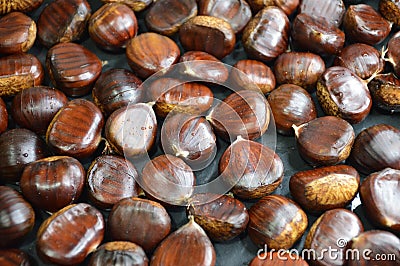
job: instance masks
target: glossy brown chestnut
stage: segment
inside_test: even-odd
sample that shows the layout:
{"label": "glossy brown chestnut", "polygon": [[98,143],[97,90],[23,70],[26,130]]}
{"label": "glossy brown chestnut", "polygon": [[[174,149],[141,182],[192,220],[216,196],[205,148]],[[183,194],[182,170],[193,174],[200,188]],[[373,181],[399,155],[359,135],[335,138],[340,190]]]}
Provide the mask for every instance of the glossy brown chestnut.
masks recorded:
{"label": "glossy brown chestnut", "polygon": [[142,86],[141,88],[142,81],[131,72],[125,69],[109,69],[101,74],[94,85],[92,92],[93,101],[101,110],[107,116],[116,110],[122,107],[140,102],[144,99],[144,94]]}
{"label": "glossy brown chestnut", "polygon": [[16,245],[20,243],[23,239],[33,228],[35,221],[35,213],[33,209],[29,203],[24,199],[20,193],[10,187],[4,186],[0,186],[0,210],[1,214],[0,225],[0,233],[2,236],[2,240],[0,243],[0,248],[8,248]]}
{"label": "glossy brown chestnut", "polygon": [[336,165],[317,168],[310,170],[301,171],[296,173],[290,178],[289,187],[291,194],[295,201],[301,205],[306,210],[310,212],[316,213],[331,209],[340,208],[344,208],[351,202],[358,192],[360,181],[359,175],[353,167],[345,165]]}
{"label": "glossy brown chestnut", "polygon": [[379,10],[383,17],[389,21],[395,23],[396,25],[400,25],[400,2],[397,0],[380,0],[379,3]]}
{"label": "glossy brown chestnut", "polygon": [[34,0],[36,1],[28,0],[5,0],[7,1],[2,1],[0,7],[0,15],[6,14],[15,11],[25,12],[29,12],[34,10],[38,8],[43,2],[43,0]]}
{"label": "glossy brown chestnut", "polygon": [[88,24],[88,29],[91,39],[101,48],[107,51],[117,52],[126,47],[127,44],[130,39],[136,36],[138,29],[138,23],[134,12],[127,5],[116,3],[108,3],[99,8],[90,18]]}
{"label": "glossy brown chestnut", "polygon": [[370,174],[387,168],[400,169],[400,154],[397,152],[400,148],[400,130],[393,126],[385,124],[376,124],[365,129],[358,134],[355,140],[349,160],[351,164],[360,172],[366,174]]}
{"label": "glossy brown chestnut", "polygon": [[343,26],[346,36],[350,40],[354,42],[358,42],[365,43],[371,45],[375,45],[381,43],[389,34],[391,30],[391,24],[378,13],[372,6],[366,4],[350,5],[345,14],[343,22]]}
{"label": "glossy brown chestnut", "polygon": [[255,139],[263,135],[268,128],[270,117],[270,110],[267,100],[261,92],[250,90],[242,90],[231,94],[212,108],[206,118],[211,122],[217,134],[227,140],[234,141],[239,136],[246,139]]}
{"label": "glossy brown chestnut", "polygon": [[5,250],[0,250],[0,264],[3,266],[28,266],[32,265],[31,260],[29,256],[26,252],[19,249],[3,249]]}
{"label": "glossy brown chestnut", "polygon": [[0,134],[7,130],[8,124],[8,113],[5,102],[4,101],[1,97],[0,100]]}
{"label": "glossy brown chestnut", "polygon": [[22,127],[29,129],[41,135],[46,133],[46,131],[50,123],[56,114],[68,101],[68,99],[63,92],[53,88],[45,86],[37,86],[20,91],[13,99],[11,109],[11,114],[15,122]]}
{"label": "glossy brown chestnut", "polygon": [[0,54],[10,54],[26,52],[32,47],[35,41],[37,29],[36,24],[31,18],[24,14],[19,12],[13,12],[6,15],[0,19]]}
{"label": "glossy brown chestnut", "polygon": [[246,1],[242,0],[230,0],[226,1],[214,0],[198,0],[199,10],[199,15],[203,15],[212,16],[224,19],[231,25],[234,32],[237,33],[241,32],[250,20],[252,16],[252,13],[249,5]]}
{"label": "glossy brown chestnut", "polygon": [[349,266],[364,266],[371,265],[371,260],[373,260],[373,265],[380,266],[396,266],[400,264],[400,239],[390,232],[378,230],[370,230],[362,233],[356,237],[352,239],[348,249],[358,250],[360,254],[366,254],[366,256],[356,256],[352,258],[350,257],[346,264]]}
{"label": "glossy brown chestnut", "polygon": [[6,182],[10,182],[19,181],[22,172],[26,165],[37,160],[47,157],[49,154],[48,148],[43,140],[33,132],[29,130],[20,128],[16,128],[7,131],[0,135],[0,148],[2,155],[2,160],[0,160],[0,173],[1,181]]}
{"label": "glossy brown chestnut", "polygon": [[325,64],[322,58],[318,55],[313,53],[307,52],[287,52],[280,55],[276,60],[274,64],[274,71],[277,83],[280,84],[292,84],[300,86],[309,91],[313,91],[317,82],[319,78],[325,70]]}
{"label": "glossy brown chestnut", "polygon": [[146,24],[148,29],[157,33],[165,35],[170,36],[178,32],[180,27],[187,21],[197,15],[198,10],[196,0],[183,0],[179,1],[173,0],[165,0],[163,1],[157,1],[151,6],[146,14],[145,19]]}
{"label": "glossy brown chestnut", "polygon": [[270,67],[260,61],[247,59],[243,59],[238,61],[233,67],[234,67],[231,72],[231,78],[241,87],[248,89],[252,89],[252,85],[254,84],[258,86],[258,89],[262,91],[265,95],[275,89],[276,81],[275,76]]}
{"label": "glossy brown chestnut", "polygon": [[108,232],[113,240],[126,241],[134,242],[143,248],[147,252],[152,252],[155,247],[170,233],[171,227],[171,220],[167,212],[163,206],[156,202],[150,200],[138,198],[125,198],[114,205],[108,217]]}
{"label": "glossy brown chestnut", "polygon": [[303,13],[315,18],[322,18],[326,20],[330,24],[338,28],[341,24],[346,11],[346,9],[343,0],[330,0],[324,1],[324,3],[322,6],[320,1],[316,0],[301,0],[300,4],[298,9],[299,13]]}
{"label": "glossy brown chestnut", "polygon": [[180,52],[179,48],[173,40],[165,36],[156,33],[149,32],[143,33],[131,39],[131,41],[127,44],[126,53],[127,60],[130,67],[139,77],[144,79],[159,71],[170,67],[179,60]]}
{"label": "glossy brown chestnut", "polygon": [[152,105],[143,103],[136,103],[138,104],[133,104],[126,107],[122,107],[113,112],[108,118],[105,127],[105,136],[114,151],[130,160],[131,159],[148,153],[155,143],[157,132],[157,122],[155,114],[152,108]]}
{"label": "glossy brown chestnut", "polygon": [[298,127],[294,126],[298,151],[299,153],[306,162],[314,166],[321,166],[334,165],[348,158],[355,138],[355,133],[353,128],[349,123],[342,119],[334,116],[323,116],[315,119]]}
{"label": "glossy brown chestnut", "polygon": [[96,249],[91,256],[90,260],[88,264],[90,266],[113,265],[118,264],[122,265],[141,266],[148,266],[148,259],[144,251],[140,246],[136,244],[131,242],[121,241],[115,241],[113,242],[108,242],[103,244]]}
{"label": "glossy brown chestnut", "polygon": [[249,199],[253,199],[260,198],[271,193],[281,184],[284,173],[284,168],[282,160],[280,158],[274,151],[260,143],[253,141],[242,139],[240,137],[230,145],[224,152],[219,163],[219,171],[226,181],[232,188],[232,192],[240,198]]}
{"label": "glossy brown chestnut", "polygon": [[137,179],[147,196],[155,199],[167,205],[186,205],[192,195],[196,181],[195,175],[190,167],[181,159],[172,155],[164,154],[156,157],[146,163],[142,171],[142,175]]}
{"label": "glossy brown chestnut", "polygon": [[138,12],[139,12],[143,10],[152,4],[153,0],[102,0],[102,2],[107,3],[119,3],[124,4],[130,7],[133,11]]}
{"label": "glossy brown chestnut", "polygon": [[66,207],[55,213],[45,220],[38,229],[36,247],[37,253],[43,261],[63,265],[72,265],[82,263],[89,254],[96,249],[103,239],[105,226],[102,214],[96,209],[90,205],[85,203],[78,203]]}
{"label": "glossy brown chestnut", "polygon": [[284,135],[293,135],[294,131],[292,125],[300,126],[302,124],[309,122],[317,117],[317,112],[316,107],[310,94],[304,88],[291,84],[283,84],[270,93],[267,99],[273,115],[277,132]]}
{"label": "glossy brown chestnut", "polygon": [[98,147],[101,140],[101,134],[104,123],[104,120],[101,111],[91,101],[84,99],[75,99],[68,102],[55,116],[51,122],[46,133],[46,142],[57,154],[71,156],[80,159],[86,158],[92,155]]}
{"label": "glossy brown chestnut", "polygon": [[300,257],[294,254],[289,253],[289,251],[286,253],[271,252],[261,253],[257,255],[257,256],[253,258],[249,265],[250,266],[267,266],[271,265],[278,266],[308,266],[309,264],[304,260]]}
{"label": "glossy brown chestnut", "polygon": [[276,6],[282,9],[288,17],[290,15],[296,11],[299,5],[300,0],[249,0],[246,2],[248,2],[252,9],[254,13],[256,13],[265,7],[270,6]]}
{"label": "glossy brown chestnut", "polygon": [[[202,194],[197,194],[192,197],[189,209],[189,215],[194,217],[195,222],[204,229],[211,240],[218,241],[227,241],[233,239],[245,230],[249,220],[249,216],[246,207],[242,202],[227,195],[214,195],[207,193]],[[215,197],[216,199],[209,202],[208,201]]]}
{"label": "glossy brown chestnut", "polygon": [[5,96],[12,96],[16,94],[21,90],[35,86],[38,86],[42,84],[44,77],[44,70],[39,60],[36,56],[30,54],[20,53],[6,56],[0,58],[0,97]]}
{"label": "glossy brown chestnut", "polygon": [[179,31],[179,38],[182,45],[185,50],[204,51],[220,59],[224,58],[234,50],[236,39],[235,33],[230,24],[221,18],[210,16],[197,16],[192,18],[182,25]]}
{"label": "glossy brown chestnut", "polygon": [[351,71],[362,79],[367,79],[374,75],[383,71],[385,66],[385,62],[382,57],[379,51],[374,47],[366,44],[360,43],[356,43],[347,46],[343,48],[341,52],[335,57],[334,65],[348,68]]}
{"label": "glossy brown chestnut", "polygon": [[167,265],[184,266],[188,265],[203,266],[214,266],[216,262],[216,254],[212,243],[202,228],[191,218],[189,222],[181,227],[170,235],[164,240],[160,244],[155,251],[151,259],[150,265],[155,266]]}
{"label": "glossy brown chestnut", "polygon": [[296,241],[303,235],[307,227],[308,223],[307,215],[305,213],[295,202],[281,195],[269,195],[262,198],[249,209],[249,215],[248,234],[251,240],[258,246],[267,245],[268,249],[287,249],[293,246]]}
{"label": "glossy brown chestnut", "polygon": [[353,124],[359,123],[364,120],[370,112],[372,105],[372,99],[366,82],[348,69],[340,66],[334,66],[327,69],[320,77],[317,83],[317,98],[325,113],[329,115],[337,116],[344,119]]}
{"label": "glossy brown chestnut", "polygon": [[54,156],[38,160],[29,164],[25,167],[20,180],[20,187],[24,196],[34,207],[51,212],[55,212],[78,200],[83,190],[85,182],[85,171],[81,163],[75,158],[64,156]]}
{"label": "glossy brown chestnut", "polygon": [[70,42],[78,40],[82,35],[85,29],[91,14],[91,8],[89,4],[86,0],[56,0],[48,4],[41,13],[37,22],[37,33],[39,41],[45,46],[49,48],[58,43],[63,42]]}
{"label": "glossy brown chestnut", "polygon": [[[310,259],[310,264],[318,266],[342,265],[346,265],[346,253],[347,243],[364,231],[364,229],[361,221],[355,213],[345,209],[335,209],[327,211],[323,214],[315,221],[307,235],[304,247],[306,249],[315,251],[315,256]],[[330,248],[336,249],[335,256],[323,256],[324,252]]]}
{"label": "glossy brown chestnut", "polygon": [[110,155],[101,155],[92,162],[87,172],[87,185],[89,198],[94,204],[100,208],[106,209],[111,208],[114,204],[123,199],[129,197],[137,197],[140,192],[140,188],[136,181],[138,177],[138,173],[134,165],[129,161],[120,156]]}
{"label": "glossy brown chestnut", "polygon": [[324,18],[316,17],[315,18],[305,13],[301,13],[296,16],[292,24],[291,34],[293,45],[299,50],[312,52],[324,56],[337,54],[343,48],[345,41],[345,36],[344,32],[327,22]]}
{"label": "glossy brown chestnut", "polygon": [[382,74],[378,75],[372,80],[368,83],[368,87],[370,91],[373,100],[373,104],[380,109],[391,113],[396,112],[400,112],[400,81],[392,72],[387,74]]}
{"label": "glossy brown chestnut", "polygon": [[289,20],[287,16],[280,8],[274,6],[270,6],[262,9],[252,18],[243,31],[242,42],[245,50],[248,56],[255,59],[265,61],[269,61],[277,57],[287,50],[290,30]]}
{"label": "glossy brown chestnut", "polygon": [[392,64],[394,72],[397,76],[400,76],[400,51],[398,48],[400,44],[400,32],[396,32],[390,39],[387,45],[387,53],[388,61]]}
{"label": "glossy brown chestnut", "polygon": [[72,43],[61,43],[54,46],[48,51],[46,59],[46,67],[49,73],[51,80],[55,87],[64,92],[67,96],[76,97],[83,96],[89,93],[98,77],[100,76],[102,69],[102,63],[96,55],[80,44]]}

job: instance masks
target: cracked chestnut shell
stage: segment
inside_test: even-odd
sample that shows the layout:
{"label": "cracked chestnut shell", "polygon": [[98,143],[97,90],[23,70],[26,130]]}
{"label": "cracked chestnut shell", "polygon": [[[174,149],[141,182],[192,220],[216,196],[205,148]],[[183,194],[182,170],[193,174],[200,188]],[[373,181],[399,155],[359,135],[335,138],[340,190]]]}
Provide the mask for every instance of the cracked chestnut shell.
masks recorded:
{"label": "cracked chestnut shell", "polygon": [[400,112],[400,81],[392,72],[387,74],[379,74],[372,80],[368,83],[368,87],[370,91],[373,100],[373,104],[380,109],[391,113]]}
{"label": "cracked chestnut shell", "polygon": [[397,25],[400,25],[400,2],[397,0],[380,0],[379,3],[379,10],[383,17],[389,21],[392,22]]}
{"label": "cracked chestnut shell", "polygon": [[298,12],[301,13],[306,14],[312,17],[317,18],[322,18],[335,27],[339,27],[342,23],[342,21],[346,11],[346,8],[343,0],[330,0],[324,1],[323,6],[319,0],[301,0],[298,8]]}
{"label": "cracked chestnut shell", "polygon": [[0,100],[0,134],[7,130],[8,124],[8,113],[5,102],[4,101],[1,97]]}

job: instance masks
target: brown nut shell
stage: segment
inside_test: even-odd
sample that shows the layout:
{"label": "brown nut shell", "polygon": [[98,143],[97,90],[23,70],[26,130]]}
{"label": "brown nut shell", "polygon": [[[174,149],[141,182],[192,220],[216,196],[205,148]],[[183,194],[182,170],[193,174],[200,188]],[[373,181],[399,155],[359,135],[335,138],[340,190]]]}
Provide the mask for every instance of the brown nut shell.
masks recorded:
{"label": "brown nut shell", "polygon": [[24,251],[20,249],[12,248],[8,249],[6,249],[0,250],[0,264],[3,266],[30,266],[32,262],[28,254]]}
{"label": "brown nut shell", "polygon": [[299,5],[300,1],[301,0],[247,0],[247,1],[251,7],[251,8],[255,14],[256,13],[265,7],[270,6],[276,6],[280,8],[284,11],[287,16],[289,16],[296,11]]}
{"label": "brown nut shell", "polygon": [[153,2],[153,0],[102,0],[102,2],[107,3],[119,3],[124,4],[131,8],[133,11],[138,12],[142,11],[152,4]]}
{"label": "brown nut shell", "polygon": [[0,6],[0,15],[2,15],[15,11],[24,12],[24,13],[32,11],[38,8],[43,2],[43,0],[6,0],[2,2]]}
{"label": "brown nut shell", "polygon": [[301,0],[300,4],[298,9],[299,13],[303,13],[315,18],[322,18],[335,27],[339,27],[341,24],[346,11],[346,8],[344,4],[343,0],[326,0],[322,6],[320,0]]}
{"label": "brown nut shell", "polygon": [[373,100],[373,104],[378,108],[385,111],[392,113],[396,112],[400,112],[400,81],[392,72],[387,74],[379,74],[372,80],[368,83],[368,87],[370,91]]}
{"label": "brown nut shell", "polygon": [[277,252],[264,252],[259,254],[251,260],[249,266],[267,266],[271,265],[278,266],[308,266],[309,264],[304,260],[300,257],[294,254],[289,253],[289,250],[287,253]]}
{"label": "brown nut shell", "polygon": [[389,21],[392,22],[397,25],[400,25],[400,2],[397,0],[380,0],[379,3],[379,10],[383,17]]}
{"label": "brown nut shell", "polygon": [[387,54],[388,60],[391,64],[393,68],[394,72],[397,76],[400,76],[400,51],[398,48],[400,44],[400,32],[396,32],[389,40],[387,46]]}
{"label": "brown nut shell", "polygon": [[1,97],[0,100],[0,134],[7,130],[8,124],[8,113],[6,105],[3,99]]}

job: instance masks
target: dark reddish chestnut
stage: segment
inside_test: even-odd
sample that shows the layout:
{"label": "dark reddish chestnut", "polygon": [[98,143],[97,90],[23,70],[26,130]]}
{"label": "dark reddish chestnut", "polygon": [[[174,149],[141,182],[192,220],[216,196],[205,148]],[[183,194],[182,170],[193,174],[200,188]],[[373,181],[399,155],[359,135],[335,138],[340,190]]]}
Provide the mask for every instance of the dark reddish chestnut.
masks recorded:
{"label": "dark reddish chestnut", "polygon": [[6,182],[10,182],[19,181],[22,172],[26,165],[30,163],[48,156],[48,148],[43,140],[33,132],[29,130],[20,128],[16,128],[5,132],[0,135],[0,148],[2,155],[2,160],[0,160],[0,171],[1,181]]}
{"label": "dark reddish chestnut", "polygon": [[88,25],[89,34],[92,40],[101,48],[107,51],[117,52],[126,47],[127,44],[130,39],[136,36],[138,29],[138,23],[134,12],[127,5],[116,3],[110,3],[104,5],[97,10],[90,18]]}
{"label": "dark reddish chestnut", "polygon": [[119,3],[124,4],[130,7],[133,11],[138,12],[142,11],[143,10],[152,4],[153,0],[102,0],[102,2],[107,3]]}
{"label": "dark reddish chestnut", "polygon": [[336,165],[332,166],[329,166],[311,169],[298,172],[290,177],[289,187],[291,194],[295,201],[301,205],[306,210],[310,212],[316,213],[331,209],[340,208],[344,208],[351,202],[358,192],[360,180],[359,174],[353,167],[345,165]]}
{"label": "dark reddish chestnut", "polygon": [[317,83],[317,94],[318,100],[326,114],[340,117],[353,124],[359,123],[365,119],[371,110],[372,104],[372,99],[366,82],[348,69],[340,66],[334,66],[327,69],[320,77]]}
{"label": "dark reddish chestnut", "polygon": [[280,84],[292,84],[300,86],[309,91],[313,91],[317,82],[319,78],[325,70],[325,64],[322,58],[318,55],[313,53],[307,52],[287,52],[280,55],[276,60],[274,64],[274,71],[277,83]]}
{"label": "dark reddish chestnut", "polygon": [[301,0],[298,11],[301,13],[306,14],[312,17],[317,18],[322,18],[326,20],[330,24],[338,28],[341,24],[346,11],[344,3],[342,0],[326,0],[322,6],[320,0]]}
{"label": "dark reddish chestnut", "polygon": [[38,230],[37,236],[36,249],[37,253],[44,262],[48,262],[60,265],[75,265],[83,262],[87,256],[97,248],[103,239],[105,227],[103,216],[99,211],[90,205],[85,203],[81,203],[68,206],[53,214],[43,222]]}
{"label": "dark reddish chestnut", "polygon": [[196,0],[183,0],[179,1],[173,0],[165,0],[163,1],[155,1],[153,5],[149,9],[145,17],[145,21],[148,29],[161,34],[170,36],[178,32],[180,27],[187,21],[197,15],[198,10]]}
{"label": "dark reddish chestnut", "polygon": [[50,76],[50,78],[55,87],[61,90],[68,96],[74,97],[81,96],[88,94],[92,88],[95,82],[100,75],[102,70],[102,63],[96,55],[80,44],[72,43],[61,43],[54,46],[48,51],[46,59],[46,66]]}
{"label": "dark reddish chestnut", "polygon": [[114,241],[105,243],[97,248],[93,253],[88,264],[90,266],[113,265],[117,263],[122,265],[141,266],[148,266],[148,259],[143,249],[138,245],[134,243],[125,241]]}
{"label": "dark reddish chestnut", "polygon": [[[249,216],[245,206],[242,202],[227,195],[215,195],[206,193],[204,194],[197,194],[192,197],[189,209],[189,215],[194,217],[195,222],[201,226],[206,232],[210,239],[216,241],[227,241],[232,239],[241,234],[245,230],[249,220]],[[215,200],[210,201],[213,197]]]}
{"label": "dark reddish chestnut", "polygon": [[387,60],[392,64],[394,71],[394,73],[398,76],[400,76],[400,49],[398,49],[398,48],[400,44],[400,31],[399,31],[391,37],[387,45],[387,55],[388,59]]}
{"label": "dark reddish chestnut", "polygon": [[280,158],[274,151],[260,143],[253,141],[241,139],[240,137],[235,141],[226,149],[221,158],[219,164],[219,171],[226,181],[232,188],[232,192],[240,198],[249,199],[253,199],[260,198],[273,192],[281,183],[283,178],[284,172],[283,162]]}
{"label": "dark reddish chestnut", "polygon": [[35,207],[51,212],[55,212],[78,200],[83,190],[85,182],[85,171],[81,163],[75,158],[64,156],[55,156],[38,160],[31,163],[25,167],[20,180],[20,187],[25,198]]}
{"label": "dark reddish chestnut", "polygon": [[308,163],[314,166],[334,165],[343,161],[348,158],[355,138],[355,133],[353,128],[349,123],[342,119],[334,116],[323,116],[315,119],[298,127],[294,126],[298,150],[303,159]]}
{"label": "dark reddish chestnut", "polygon": [[106,138],[113,149],[117,153],[124,156],[129,159],[147,154],[153,146],[155,142],[157,133],[157,122],[155,114],[152,108],[152,105],[143,103],[136,103],[138,104],[133,104],[126,107],[121,107],[112,113],[107,120],[105,127],[105,134]]}
{"label": "dark reddish chestnut", "polygon": [[278,133],[285,135],[293,135],[294,133],[292,126],[293,125],[299,126],[312,120],[317,117],[317,112],[316,107],[310,94],[304,88],[291,84],[283,84],[269,94],[267,99],[274,117],[275,125]]}
{"label": "dark reddish chestnut", "polygon": [[225,20],[230,23],[234,32],[237,33],[241,32],[250,20],[252,16],[252,13],[249,5],[246,1],[242,0],[230,0],[226,1],[212,0],[198,0],[199,10],[199,15],[204,15],[217,17]]}
{"label": "dark reddish chestnut", "polygon": [[35,41],[37,29],[36,24],[31,18],[24,14],[19,12],[13,12],[6,15],[0,19],[0,54],[10,54],[26,52],[32,47]]}
{"label": "dark reddish chestnut", "polygon": [[19,249],[3,249],[5,250],[0,250],[0,264],[3,266],[28,266],[32,265],[31,260],[29,256],[26,252]]}
{"label": "dark reddish chestnut", "polygon": [[34,10],[38,8],[43,2],[43,0],[38,0],[34,1],[28,0],[8,0],[10,1],[5,1],[1,3],[0,8],[0,15],[6,14],[15,11],[25,12],[29,12]]}
{"label": "dark reddish chestnut", "polygon": [[249,215],[248,234],[251,240],[258,246],[267,245],[268,249],[287,249],[293,246],[296,241],[303,235],[308,225],[308,221],[306,213],[293,201],[281,195],[269,195],[262,198],[249,209]]}
{"label": "dark reddish chestnut", "polygon": [[360,189],[360,196],[365,210],[370,220],[380,227],[399,233],[400,231],[400,207],[396,199],[400,198],[400,170],[386,168],[384,170],[370,174],[362,183]]}
{"label": "dark reddish chestnut", "polygon": [[13,96],[22,90],[28,88],[41,85],[44,79],[44,70],[38,58],[30,54],[20,53],[6,56],[0,58],[0,97],[7,96]]}
{"label": "dark reddish chestnut", "polygon": [[305,13],[301,13],[296,16],[292,24],[292,32],[291,30],[292,42],[297,49],[312,52],[324,56],[337,54],[343,48],[345,41],[345,33],[333,25],[329,24],[324,18],[310,16]]}
{"label": "dark reddish chestnut", "polygon": [[400,112],[400,81],[392,72],[387,74],[382,74],[378,75],[372,80],[368,83],[368,87],[370,91],[373,100],[373,104],[382,110],[387,111],[391,113],[396,112]]}
{"label": "dark reddish chestnut", "polygon": [[231,72],[231,77],[239,86],[244,88],[251,89],[254,84],[265,94],[270,92],[275,89],[276,81],[275,76],[270,67],[260,61],[247,59],[243,59],[238,61],[233,67],[234,67]]}
{"label": "dark reddish chestnut", "polygon": [[274,59],[287,50],[290,30],[289,20],[287,16],[280,8],[273,6],[269,6],[261,10],[252,18],[243,31],[242,40],[243,45],[248,56],[257,60],[268,61]]}
{"label": "dark reddish chestnut", "polygon": [[[336,209],[327,211],[323,214],[315,221],[307,235],[304,247],[306,249],[315,251],[315,257],[310,258],[311,265],[321,266],[330,265],[346,265],[346,253],[347,243],[364,231],[364,229],[361,221],[355,213],[345,209]],[[335,250],[335,256],[323,256],[324,252],[330,248]]]}
{"label": "dark reddish chestnut", "polygon": [[140,192],[140,188],[136,181],[138,177],[138,173],[134,165],[129,161],[120,156],[110,155],[103,155],[94,159],[87,172],[87,186],[89,199],[97,206],[104,209],[111,208],[114,204],[123,199],[129,197],[137,197]]}
{"label": "dark reddish chestnut", "polygon": [[91,8],[89,4],[86,0],[57,0],[51,2],[43,9],[37,22],[37,30],[38,38],[42,44],[48,48],[60,42],[71,42],[79,39],[83,34],[91,14]]}
{"label": "dark reddish chestnut", "polygon": [[11,113],[14,120],[20,126],[31,130],[39,134],[45,134],[50,123],[56,114],[68,101],[68,99],[63,92],[53,88],[45,86],[36,86],[38,87],[33,87],[20,91],[13,99],[11,109]]}
{"label": "dark reddish chestnut", "polygon": [[8,113],[5,102],[4,101],[1,97],[0,100],[0,134],[7,130],[8,124]]}
{"label": "dark reddish chestnut", "polygon": [[46,133],[46,141],[48,144],[57,154],[75,157],[79,159],[88,158],[95,152],[99,145],[101,140],[101,134],[104,123],[104,120],[101,111],[91,101],[84,99],[76,99],[67,103],[55,116],[51,122]]}
{"label": "dark reddish chestnut", "polygon": [[376,124],[376,125],[366,128],[358,134],[355,140],[349,160],[354,167],[360,172],[368,174],[382,170],[389,167],[389,168],[400,169],[400,154],[397,152],[400,148],[400,131],[398,128],[385,124]]}
{"label": "dark reddish chestnut", "polygon": [[141,85],[142,81],[131,72],[125,69],[111,69],[102,73],[94,85],[92,92],[92,97],[94,102],[102,111],[107,116],[116,110],[127,105],[142,102],[144,98],[144,93]]}
{"label": "dark reddish chestnut", "polygon": [[300,0],[249,0],[246,2],[248,2],[252,9],[254,13],[256,13],[265,7],[270,6],[276,6],[282,9],[288,17],[290,15],[296,11],[299,5]]}
{"label": "dark reddish chestnut", "polygon": [[113,240],[128,241],[135,243],[142,247],[147,252],[152,252],[155,247],[170,233],[171,227],[171,220],[167,212],[163,206],[156,202],[150,200],[138,198],[125,198],[114,205],[108,217],[108,232]]}
{"label": "dark reddish chestnut", "polygon": [[192,217],[190,221],[171,234],[164,240],[161,243],[157,248],[152,256],[150,264],[153,266],[169,265],[182,266],[191,265],[214,266],[216,262],[216,254],[212,243],[200,225],[198,225]]}
{"label": "dark reddish chestnut", "polygon": [[400,25],[400,2],[397,0],[380,0],[379,3],[379,10],[383,17],[389,21],[392,22],[397,25]]}
{"label": "dark reddish chestnut", "polygon": [[149,32],[143,33],[131,39],[131,41],[127,44],[126,55],[128,63],[131,68],[139,77],[144,79],[159,71],[170,67],[179,60],[180,52],[179,48],[173,40],[165,36],[156,33]]}
{"label": "dark reddish chestnut", "polygon": [[249,265],[250,266],[268,266],[272,265],[277,266],[308,266],[308,263],[299,256],[295,254],[289,253],[289,251],[285,253],[279,252],[267,252],[257,254],[257,256],[253,258]]}
{"label": "dark reddish chestnut", "polygon": [[4,186],[0,186],[0,211],[1,215],[0,224],[0,233],[2,236],[2,240],[0,244],[0,248],[5,248],[13,246],[20,244],[23,239],[33,228],[35,221],[35,213],[33,209],[29,203],[24,199],[20,193],[10,187]]}
{"label": "dark reddish chestnut", "polygon": [[391,24],[378,13],[372,6],[366,4],[350,5],[345,14],[343,22],[343,26],[346,36],[350,40],[354,42],[358,42],[365,43],[371,45],[375,45],[381,43],[389,34],[391,30]]}

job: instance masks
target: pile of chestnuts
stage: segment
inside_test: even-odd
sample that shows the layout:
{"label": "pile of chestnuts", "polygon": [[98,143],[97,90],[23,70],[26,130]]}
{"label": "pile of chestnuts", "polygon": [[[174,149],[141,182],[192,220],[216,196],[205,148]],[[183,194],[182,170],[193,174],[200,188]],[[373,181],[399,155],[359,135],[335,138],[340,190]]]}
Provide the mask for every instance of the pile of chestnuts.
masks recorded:
{"label": "pile of chestnuts", "polygon": [[[4,0],[0,5],[0,265],[116,265],[159,266],[320,265],[400,265],[400,45],[400,0],[363,1],[339,0],[101,0]],[[302,250],[313,250],[314,257],[303,257]],[[370,257],[354,258],[354,249]],[[336,249],[334,256],[325,252],[329,249]]]}

